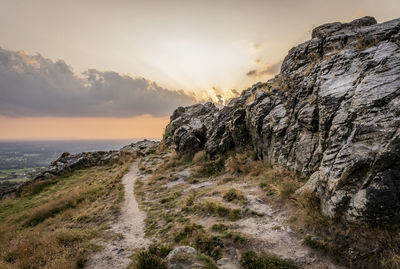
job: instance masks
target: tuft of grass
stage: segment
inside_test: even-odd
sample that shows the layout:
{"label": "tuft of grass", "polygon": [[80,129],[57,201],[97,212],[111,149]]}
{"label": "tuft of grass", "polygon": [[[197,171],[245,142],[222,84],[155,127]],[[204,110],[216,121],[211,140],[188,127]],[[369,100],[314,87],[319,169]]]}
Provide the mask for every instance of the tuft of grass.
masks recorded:
{"label": "tuft of grass", "polygon": [[215,231],[221,233],[229,229],[228,228],[226,225],[225,225],[221,223],[222,224],[216,224],[218,223],[214,224],[213,224],[211,228],[212,231]]}
{"label": "tuft of grass", "polygon": [[246,239],[240,232],[233,231],[229,231],[224,234],[224,238],[231,239],[232,239],[233,242],[236,243],[242,244],[243,243],[247,240]]}
{"label": "tuft of grass", "polygon": [[45,180],[37,180],[23,186],[21,191],[21,195],[25,195],[29,196],[30,195],[34,195],[42,191],[46,187],[56,183],[56,180],[52,179],[49,179]]}
{"label": "tuft of grass", "polygon": [[199,163],[195,170],[195,176],[204,177],[208,177],[215,176],[222,173],[223,172],[225,167],[224,165],[225,161],[222,157],[217,158],[219,159],[202,162]]}
{"label": "tuft of grass", "polygon": [[219,202],[211,201],[207,201],[198,205],[197,206],[198,210],[205,213],[214,215],[232,220],[237,220],[241,218],[242,217],[242,213],[240,209],[231,209],[226,207],[220,203]]}
{"label": "tuft of grass", "polygon": [[223,199],[229,202],[234,202],[232,201],[239,202],[245,203],[247,200],[245,196],[244,196],[240,190],[233,188],[232,188],[223,194]]}
{"label": "tuft of grass", "polygon": [[392,251],[389,256],[385,257],[384,257],[380,260],[380,264],[382,269],[396,269],[400,268],[400,255],[397,253],[393,253]]}
{"label": "tuft of grass", "polygon": [[142,269],[167,269],[167,264],[165,260],[155,255],[148,251],[143,251],[138,253],[135,257],[135,261],[134,266],[129,268]]}
{"label": "tuft of grass", "polygon": [[188,225],[185,225],[183,229],[178,233],[175,235],[174,240],[177,243],[182,241],[185,239],[189,239],[199,232],[203,231],[203,227],[194,223],[192,223]]}
{"label": "tuft of grass", "polygon": [[281,259],[275,256],[263,254],[259,256],[253,251],[247,251],[241,255],[240,262],[242,266],[246,269],[254,269],[258,268],[271,269],[295,269],[300,268],[294,264],[294,262],[287,260]]}
{"label": "tuft of grass", "polygon": [[167,138],[169,138],[172,134],[172,127],[171,125],[167,125],[165,128],[163,136],[163,141],[165,142]]}
{"label": "tuft of grass", "polygon": [[262,174],[266,167],[262,161],[258,160],[256,155],[253,150],[248,150],[241,153],[234,153],[226,160],[225,164],[225,168],[228,173],[233,174],[239,174],[255,176]]}
{"label": "tuft of grass", "polygon": [[98,235],[98,231],[94,229],[75,229],[63,228],[55,232],[55,237],[58,243],[64,246],[70,246],[78,242],[82,242],[86,239],[90,239],[93,238]]}
{"label": "tuft of grass", "polygon": [[278,225],[276,225],[272,227],[272,230],[277,231],[282,229],[282,226]]}
{"label": "tuft of grass", "polygon": [[303,242],[306,245],[314,249],[323,250],[325,250],[327,247],[324,243],[319,240],[317,240],[311,236],[309,235],[307,236],[306,236]]}
{"label": "tuft of grass", "polygon": [[78,204],[84,200],[82,193],[71,193],[57,200],[52,201],[41,206],[33,210],[26,215],[23,224],[24,227],[34,226],[42,222],[48,218],[52,217],[66,210],[71,208],[75,208]]}
{"label": "tuft of grass", "polygon": [[199,251],[204,254],[208,256],[214,258],[212,259],[217,260],[222,257],[221,249],[223,248],[223,244],[219,237],[215,236],[208,236],[202,226],[194,223],[190,223],[192,224],[185,225],[181,231],[175,235],[174,239],[175,243],[182,243],[192,245]]}
{"label": "tuft of grass", "polygon": [[207,154],[206,154],[205,150],[203,150],[198,152],[194,155],[193,159],[193,163],[196,163],[205,162],[207,158]]}
{"label": "tuft of grass", "polygon": [[321,227],[328,225],[330,221],[327,217],[323,216],[321,211],[320,204],[320,200],[318,196],[313,192],[305,191],[295,197],[295,201],[297,205],[301,208],[303,215],[303,220],[306,224],[316,228]]}
{"label": "tuft of grass", "polygon": [[376,46],[379,42],[379,40],[370,36],[364,36],[358,40],[355,46],[357,49],[361,50],[365,50],[371,47]]}
{"label": "tuft of grass", "polygon": [[223,244],[219,237],[215,236],[209,236],[204,233],[199,233],[194,239],[194,244],[197,250],[206,255],[213,258],[215,260],[219,260],[222,256],[221,248],[222,249],[223,248]]}
{"label": "tuft of grass", "polygon": [[301,187],[303,184],[293,173],[284,169],[280,167],[275,167],[267,171],[264,175],[263,179],[260,183],[259,186],[263,189],[273,194],[276,194],[284,198],[291,198],[297,189]]}

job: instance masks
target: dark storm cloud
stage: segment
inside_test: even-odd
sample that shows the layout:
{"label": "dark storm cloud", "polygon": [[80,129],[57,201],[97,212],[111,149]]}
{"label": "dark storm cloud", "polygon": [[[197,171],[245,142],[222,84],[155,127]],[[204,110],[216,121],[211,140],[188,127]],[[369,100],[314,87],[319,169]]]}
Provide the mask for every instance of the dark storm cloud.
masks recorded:
{"label": "dark storm cloud", "polygon": [[20,52],[10,51],[0,48],[0,114],[11,117],[40,116],[84,116],[107,117],[130,117],[148,114],[155,116],[167,116],[178,106],[192,104],[195,99],[181,91],[169,91],[159,86],[154,82],[141,78],[135,78],[121,75],[115,72],[104,72],[93,69],[88,70],[78,77],[64,61],[60,60],[55,62],[38,55],[33,56]]}
{"label": "dark storm cloud", "polygon": [[[254,76],[254,77],[266,75],[273,75],[277,74],[280,70],[280,69],[282,62],[277,62],[277,63],[269,65],[265,68],[260,70],[256,70],[256,69],[248,71],[246,74],[248,76]],[[260,63],[260,60],[258,59],[257,58],[256,63]]]}

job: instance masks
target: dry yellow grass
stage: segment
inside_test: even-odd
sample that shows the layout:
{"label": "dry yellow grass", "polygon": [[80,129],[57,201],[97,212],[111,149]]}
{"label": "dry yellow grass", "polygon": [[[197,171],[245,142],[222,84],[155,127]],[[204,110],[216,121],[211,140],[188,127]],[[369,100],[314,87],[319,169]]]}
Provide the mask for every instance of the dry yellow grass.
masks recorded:
{"label": "dry yellow grass", "polygon": [[130,156],[126,156],[117,163],[111,166],[97,167],[76,171],[69,175],[41,182],[36,182],[24,189],[20,197],[0,201],[0,268],[24,268],[28,269],[43,268],[82,268],[86,261],[86,257],[89,253],[98,249],[97,240],[105,236],[104,231],[108,226],[104,224],[118,213],[119,205],[123,198],[120,180],[132,160]]}

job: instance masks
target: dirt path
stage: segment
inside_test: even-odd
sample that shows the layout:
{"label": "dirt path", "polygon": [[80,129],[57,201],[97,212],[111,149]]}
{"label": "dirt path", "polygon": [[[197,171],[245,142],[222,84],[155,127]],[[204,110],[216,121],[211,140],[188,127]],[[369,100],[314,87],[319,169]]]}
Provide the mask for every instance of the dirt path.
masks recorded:
{"label": "dirt path", "polygon": [[125,190],[125,199],[122,205],[121,214],[117,221],[112,226],[111,231],[117,234],[121,235],[114,238],[104,245],[104,249],[94,255],[87,264],[86,268],[91,269],[105,269],[110,268],[114,269],[125,268],[129,263],[131,261],[129,257],[134,249],[143,248],[149,245],[150,241],[144,237],[144,222],[145,214],[139,210],[138,204],[135,198],[133,190],[135,181],[138,174],[138,168],[136,162],[132,164],[129,172],[123,176],[122,180]]}

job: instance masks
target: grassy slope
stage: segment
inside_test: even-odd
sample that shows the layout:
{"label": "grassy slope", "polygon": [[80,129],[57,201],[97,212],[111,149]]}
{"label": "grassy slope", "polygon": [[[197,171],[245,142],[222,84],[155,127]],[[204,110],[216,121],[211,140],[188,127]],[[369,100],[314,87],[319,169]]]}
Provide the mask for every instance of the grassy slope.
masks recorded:
{"label": "grassy slope", "polygon": [[123,187],[120,180],[132,160],[126,160],[112,166],[96,167],[83,170],[78,170],[69,175],[35,183],[26,187],[20,197],[0,201],[0,268],[80,268],[84,266],[88,253],[99,249],[99,240],[106,237],[104,232],[107,228],[106,222],[113,219],[118,215],[120,203],[123,199]]}

